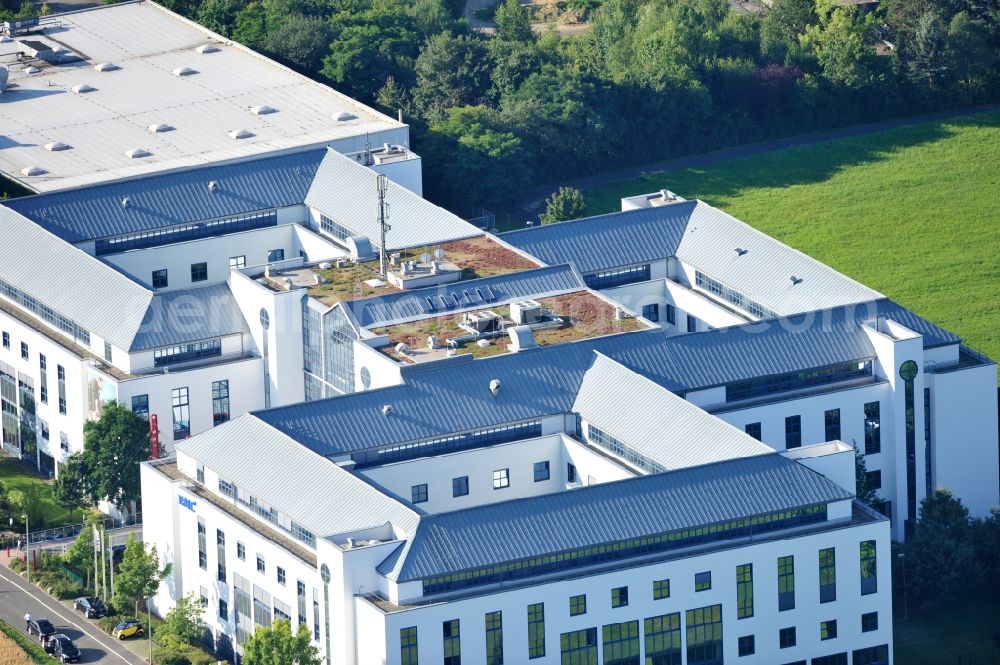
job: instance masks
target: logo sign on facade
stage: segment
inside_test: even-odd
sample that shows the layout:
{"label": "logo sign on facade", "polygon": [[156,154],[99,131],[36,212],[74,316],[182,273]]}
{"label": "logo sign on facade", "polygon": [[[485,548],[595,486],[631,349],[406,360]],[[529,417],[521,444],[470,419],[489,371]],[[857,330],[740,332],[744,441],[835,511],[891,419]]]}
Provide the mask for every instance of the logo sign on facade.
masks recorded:
{"label": "logo sign on facade", "polygon": [[179,504],[192,512],[195,512],[196,505],[196,501],[183,496],[179,496],[178,499]]}

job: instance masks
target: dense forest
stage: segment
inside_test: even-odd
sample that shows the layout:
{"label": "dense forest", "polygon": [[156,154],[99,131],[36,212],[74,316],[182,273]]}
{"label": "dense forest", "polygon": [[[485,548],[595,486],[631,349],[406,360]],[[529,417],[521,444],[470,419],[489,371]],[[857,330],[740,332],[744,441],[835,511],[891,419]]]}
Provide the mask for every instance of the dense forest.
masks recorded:
{"label": "dense forest", "polygon": [[588,31],[564,38],[551,29],[536,35],[519,0],[506,0],[495,9],[496,34],[474,31],[461,16],[465,0],[159,0],[170,8],[394,116],[399,108],[412,126],[412,147],[425,158],[425,194],[461,215],[472,216],[481,208],[505,209],[531,185],[557,184],[578,175],[781,136],[938,109],[994,101],[1000,98],[1000,0],[884,0],[867,11],[831,0],[777,0],[762,14],[731,9],[727,0],[565,0],[590,15]]}

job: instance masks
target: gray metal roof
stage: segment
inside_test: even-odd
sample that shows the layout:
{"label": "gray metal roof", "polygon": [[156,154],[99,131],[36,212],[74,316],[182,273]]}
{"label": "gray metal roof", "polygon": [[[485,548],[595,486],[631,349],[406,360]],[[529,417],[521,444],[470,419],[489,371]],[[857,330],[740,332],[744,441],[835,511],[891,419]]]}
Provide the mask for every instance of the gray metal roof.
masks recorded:
{"label": "gray metal roof", "polygon": [[[701,270],[713,278],[755,300],[778,313],[784,315],[867,301],[882,297],[879,293],[849,278],[830,267],[790,247],[716,208],[698,200],[676,251],[676,258]],[[792,276],[801,281],[793,283]]]}
{"label": "gray metal roof", "polygon": [[850,492],[807,467],[773,453],[585,487],[570,491],[488,505],[422,517],[398,573],[398,581],[410,581],[429,577],[705,525],[851,498]]}
{"label": "gray metal roof", "polygon": [[[395,292],[345,303],[362,326],[369,327],[392,324],[402,321],[493,306],[521,299],[545,297],[580,290],[586,288],[583,282],[569,266],[562,265],[522,271],[480,279],[464,281],[433,287]],[[424,298],[439,296],[445,297],[453,294],[458,298],[461,306],[450,309],[429,309]],[[488,286],[495,296],[493,300],[486,302],[475,296],[475,289]],[[473,294],[472,301],[465,298],[465,293]]]}
{"label": "gray metal roof", "polygon": [[[314,149],[306,151],[233,163],[200,167],[106,184],[9,200],[6,204],[64,240],[74,243],[256,211],[302,204],[327,149]],[[127,208],[121,204],[124,198],[130,199]],[[209,182],[217,183],[213,191],[209,189]]]}
{"label": "gray metal roof", "polygon": [[668,469],[690,467],[728,459],[771,453],[772,448],[716,417],[602,354],[598,353],[593,365],[584,375],[573,409],[584,418],[637,452]]}
{"label": "gray metal roof", "polygon": [[85,329],[100,336],[118,348],[129,349],[153,297],[153,293],[108,265],[73,246],[60,241],[51,234],[27,218],[4,205],[0,205],[0,247],[4,247],[4,257],[0,264],[0,278],[14,285],[57,313],[72,320]]}
{"label": "gray metal roof", "polygon": [[[331,149],[327,153],[305,198],[305,203],[341,225],[370,239],[374,245],[380,244],[380,230],[378,222],[377,172]],[[402,186],[390,180],[387,187],[386,200],[390,207],[389,225],[393,228],[387,233],[386,244],[390,250],[437,244],[452,240],[482,235],[482,231],[444,209],[433,204]]]}
{"label": "gray metal roof", "polygon": [[[314,453],[251,415],[245,415],[177,444],[178,451],[194,458],[229,481],[289,516],[318,536],[323,537],[391,523],[399,529],[409,532],[416,526],[417,516],[413,510],[376,489],[365,481]],[[275,463],[261,463],[268,459]]]}
{"label": "gray metal roof", "polygon": [[227,283],[217,285],[157,293],[150,303],[141,327],[132,342],[131,351],[150,349],[249,332],[247,324]]}
{"label": "gray metal roof", "polygon": [[570,263],[584,274],[610,268],[645,263],[674,256],[696,202],[676,203],[660,207],[631,210],[535,227],[498,235],[502,240],[550,265]]}

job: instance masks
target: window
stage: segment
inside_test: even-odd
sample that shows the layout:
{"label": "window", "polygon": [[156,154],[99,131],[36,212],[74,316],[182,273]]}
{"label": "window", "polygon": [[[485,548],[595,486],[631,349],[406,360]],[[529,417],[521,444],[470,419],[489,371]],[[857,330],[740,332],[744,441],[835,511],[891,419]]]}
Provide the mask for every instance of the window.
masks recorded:
{"label": "window", "polygon": [[880,403],[877,401],[864,404],[865,447],[865,455],[875,454],[880,452]]}
{"label": "window", "polygon": [[792,627],[781,628],[779,631],[779,647],[783,649],[796,646],[797,641],[796,638],[796,629],[793,625]]}
{"label": "window", "polygon": [[257,572],[264,574],[266,571],[265,561],[263,557],[258,554],[256,558],[256,566]]}
{"label": "window", "polygon": [[284,249],[273,249],[268,251],[267,256],[267,262],[270,263],[284,260]]}
{"label": "window", "polygon": [[665,579],[663,580],[655,580],[653,583],[653,596],[654,600],[657,600],[670,597],[670,579]]}
{"label": "window", "polygon": [[585,285],[593,289],[604,289],[631,283],[650,281],[650,267],[648,263],[644,265],[625,268],[617,268],[590,274],[584,276]]}
{"label": "window", "polygon": [[697,319],[688,314],[687,317],[687,333],[693,333],[697,331]]}
{"label": "window", "polygon": [[65,415],[67,414],[66,388],[66,376],[65,369],[62,365],[57,365],[58,400],[58,409],[60,414]]}
{"label": "window", "polygon": [[651,304],[649,305],[644,305],[642,308],[642,316],[648,320],[652,322],[659,322],[659,304]]}
{"label": "window", "polygon": [[408,627],[400,629],[400,644],[401,654],[400,661],[401,665],[418,665],[418,644],[417,627]]}
{"label": "window", "polygon": [[39,354],[40,384],[40,401],[44,404],[48,404],[47,364],[47,360],[45,354]]}
{"label": "window", "polygon": [[442,627],[443,641],[444,665],[461,665],[460,632],[460,619],[454,619],[443,622]]}
{"label": "window", "polygon": [[862,614],[861,618],[862,632],[872,632],[878,630],[878,612],[871,612],[869,613]]}
{"label": "window", "polygon": [[723,629],[721,613],[721,604],[687,611],[686,612],[687,665],[710,665],[723,662]]}
{"label": "window", "polygon": [[237,541],[237,555],[240,560],[245,560],[245,547],[243,543]]}
{"label": "window", "polygon": [[153,288],[166,288],[168,285],[168,272],[166,268],[152,271],[152,282]]}
{"label": "window", "polygon": [[453,491],[453,497],[465,496],[469,494],[468,476],[460,476],[452,479]]}
{"label": "window", "polygon": [[873,539],[860,542],[860,565],[861,587],[861,595],[867,595],[877,592],[877,576],[876,543]]}
{"label": "window", "polygon": [[765,397],[796,390],[802,390],[860,378],[873,376],[873,363],[871,358],[842,362],[809,369],[750,379],[731,383],[726,386],[726,401],[731,402],[760,397]]}
{"label": "window", "polygon": [[286,583],[286,570],[279,566],[277,569],[277,580],[280,585],[284,586]]}
{"label": "window", "polygon": [[825,621],[820,623],[820,632],[821,640],[835,639],[837,636],[837,621],[835,620]]}
{"label": "window", "polygon": [[199,484],[204,484],[205,480],[204,464],[198,463],[196,467],[196,479]]}
{"label": "window", "polygon": [[786,449],[796,448],[801,446],[801,415],[790,416],[785,418],[785,427]]}
{"label": "window", "polygon": [[663,466],[623,442],[619,439],[604,431],[592,423],[587,423],[587,439],[593,443],[624,459],[631,464],[651,473],[659,473],[667,470]]}
{"label": "window", "polygon": [[509,469],[501,469],[493,471],[493,486],[494,490],[505,488],[509,487],[510,482],[509,479]]}
{"label": "window", "polygon": [[869,488],[874,490],[881,489],[882,485],[882,481],[881,470],[875,470],[866,472],[866,483]]}
{"label": "window", "polygon": [[189,396],[187,387],[177,388],[172,390],[173,438],[175,441],[184,439],[190,436],[190,427]]}
{"label": "window", "polygon": [[741,656],[755,655],[755,635],[748,635],[738,637],[738,656],[743,657]]}
{"label": "window", "polygon": [[228,380],[221,380],[212,382],[213,423],[213,427],[229,420],[230,416],[230,412],[229,389]]}
{"label": "window", "polygon": [[680,624],[680,612],[652,617],[644,619],[644,640],[646,660],[646,665],[681,665],[682,661],[681,635]]}
{"label": "window", "polygon": [[206,527],[204,521],[199,518],[197,522],[198,548],[198,553],[199,567],[204,570],[207,570],[207,557],[206,534]]}
{"label": "window", "polygon": [[549,480],[550,476],[550,469],[548,460],[534,463],[533,474],[534,472],[534,482],[540,482]]}
{"label": "window", "polygon": [[228,602],[224,599],[220,598],[218,605],[218,612],[219,618],[224,621],[228,621]]}
{"label": "window", "polygon": [[428,488],[427,483],[411,486],[411,499],[413,504],[427,502],[428,500]]}
{"label": "window", "polygon": [[297,600],[298,622],[299,625],[305,625],[308,623],[307,612],[306,587],[304,582],[300,580],[297,580]]}
{"label": "window", "polygon": [[567,665],[594,665],[598,662],[597,631],[595,627],[584,629],[560,634],[561,663]]}
{"label": "window", "polygon": [[825,441],[839,440],[841,436],[840,409],[834,409],[826,410],[824,418],[825,424]]}
{"label": "window", "polygon": [[819,567],[820,601],[822,603],[831,602],[836,600],[836,582],[835,549],[833,548],[819,550]]}
{"label": "window", "polygon": [[745,427],[745,432],[750,436],[758,440],[758,441],[762,440],[761,423],[759,422],[752,423],[748,423]]}
{"label": "window", "polygon": [[[852,661],[853,665],[884,665],[889,662],[888,645],[885,644],[857,650],[852,652]],[[846,653],[843,662],[846,665]]]}
{"label": "window", "polygon": [[20,354],[23,360],[28,360],[30,355],[29,350],[28,344],[24,342],[20,342]]}
{"label": "window", "polygon": [[166,228],[162,228],[121,235],[96,241],[95,253],[99,256],[128,250],[161,246],[196,239],[214,237],[239,231],[268,227],[277,225],[277,211],[272,209],[247,213],[235,216],[207,221],[198,221]]}
{"label": "window", "polygon": [[240,256],[229,257],[229,268],[241,269],[246,267],[246,259],[245,255],[238,255]]}
{"label": "window", "polygon": [[570,616],[575,616],[585,614],[587,610],[587,602],[585,593],[580,595],[572,596],[569,600],[569,610]]}
{"label": "window", "polygon": [[131,406],[133,413],[147,420],[149,416],[148,394],[143,394],[141,395],[134,395],[131,399]]}
{"label": "window", "polygon": [[190,268],[191,272],[191,282],[193,283],[207,280],[208,277],[207,272],[207,263],[204,262],[191,264]]}
{"label": "window", "polygon": [[567,482],[572,483],[577,482],[577,471],[575,465],[571,463],[567,463]]}
{"label": "window", "polygon": [[64,432],[60,432],[60,449],[68,453],[69,449],[69,444],[68,435]]}
{"label": "window", "polygon": [[2,335],[2,339],[3,347],[9,349],[10,347],[10,337],[9,332],[3,331]]}
{"label": "window", "polygon": [[539,658],[545,656],[545,638],[544,603],[528,604],[527,613],[528,639],[528,655],[529,659]]}
{"label": "window", "polygon": [[783,611],[794,609],[795,605],[794,556],[778,557],[777,563],[778,583],[778,606],[779,611]]}
{"label": "window", "polygon": [[640,659],[639,630],[639,624],[638,620],[626,622],[604,625],[602,629],[603,643],[603,665],[639,665]]}
{"label": "window", "polygon": [[811,661],[811,665],[848,665],[847,652],[814,658]]}
{"label": "window", "polygon": [[667,303],[665,307],[665,316],[667,323],[672,325],[676,324],[676,309],[674,305]]}
{"label": "window", "polygon": [[611,591],[611,604],[612,608],[622,607],[628,605],[628,589],[627,585],[622,587],[614,588]]}
{"label": "window", "polygon": [[485,613],[486,665],[503,665],[503,642],[502,613],[499,611]]}
{"label": "window", "polygon": [[737,565],[736,571],[737,593],[737,615],[739,619],[752,617],[754,613],[753,600],[753,577],[752,564]]}
{"label": "window", "polygon": [[188,362],[205,358],[217,357],[221,355],[221,339],[212,339],[164,348],[154,349],[154,366],[159,367],[177,363]]}
{"label": "window", "polygon": [[[90,344],[90,335],[88,331],[82,328],[74,321],[62,315],[0,278],[0,293],[56,328],[62,331],[87,348]],[[9,338],[7,348],[9,348]]]}
{"label": "window", "polygon": [[711,589],[711,572],[709,571],[697,573],[695,576],[695,591],[698,592]]}

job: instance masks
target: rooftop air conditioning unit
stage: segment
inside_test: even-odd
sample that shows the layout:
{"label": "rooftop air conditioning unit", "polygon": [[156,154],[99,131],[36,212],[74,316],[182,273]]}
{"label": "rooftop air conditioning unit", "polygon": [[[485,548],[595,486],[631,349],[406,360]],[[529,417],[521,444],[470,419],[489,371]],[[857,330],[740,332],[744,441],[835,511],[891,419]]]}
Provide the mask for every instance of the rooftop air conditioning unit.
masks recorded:
{"label": "rooftop air conditioning unit", "polygon": [[518,325],[524,325],[538,322],[542,316],[542,307],[537,301],[531,300],[512,303],[510,307],[510,315],[513,322]]}
{"label": "rooftop air conditioning unit", "polygon": [[501,317],[492,311],[484,311],[482,312],[475,312],[467,314],[465,318],[465,323],[479,333],[492,332],[499,330],[501,326]]}

